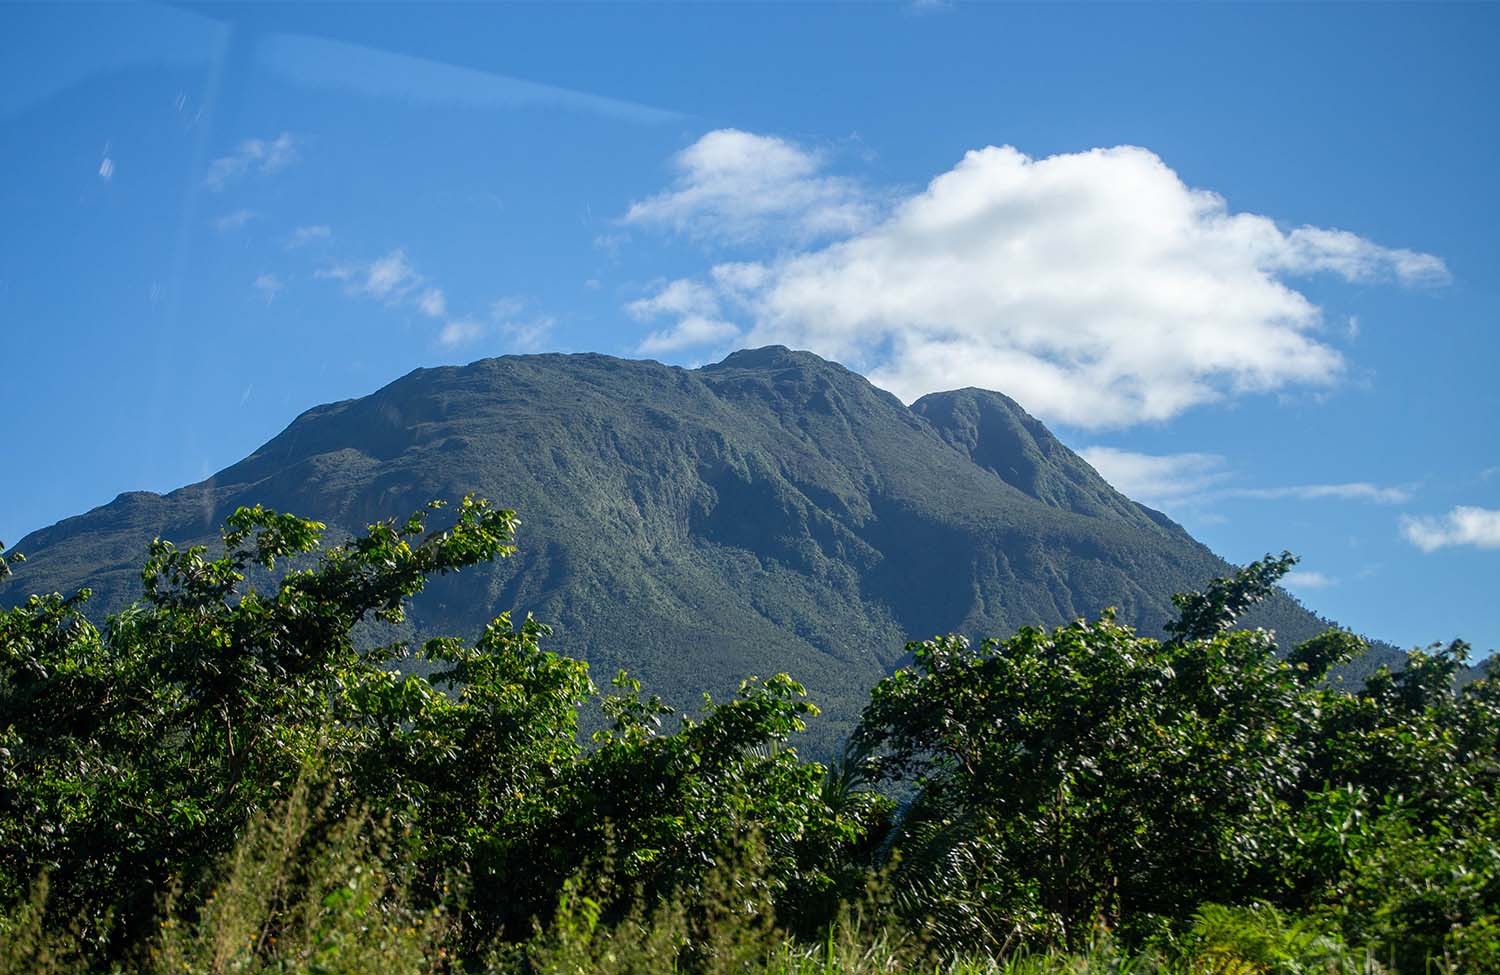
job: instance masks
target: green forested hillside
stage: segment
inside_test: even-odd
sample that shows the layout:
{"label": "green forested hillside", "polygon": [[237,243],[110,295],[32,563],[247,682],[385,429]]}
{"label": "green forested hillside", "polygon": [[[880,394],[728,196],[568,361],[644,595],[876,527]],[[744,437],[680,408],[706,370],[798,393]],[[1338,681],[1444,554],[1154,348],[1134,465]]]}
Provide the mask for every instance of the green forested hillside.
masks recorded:
{"label": "green forested hillside", "polygon": [[[1016,404],[1000,394],[975,390],[930,395],[908,408],[861,377],[815,355],[774,347],[736,353],[695,371],[597,355],[507,357],[412,373],[369,396],[311,409],[249,457],[205,481],[162,496],[139,492],[21,539],[14,547],[31,557],[0,594],[9,604],[29,593],[94,588],[93,613],[117,608],[138,593],[139,555],[155,535],[186,544],[212,538],[220,521],[238,505],[258,503],[319,519],[338,537],[430,499],[477,492],[523,514],[519,557],[461,578],[437,581],[416,601],[409,625],[417,631],[473,634],[500,611],[531,612],[555,627],[554,648],[590,661],[599,673],[627,667],[677,708],[690,706],[703,690],[725,694],[746,674],[795,672],[825,708],[817,745],[826,751],[851,725],[868,689],[902,658],[904,642],[944,633],[1007,634],[1024,625],[1054,625],[1116,606],[1121,620],[1155,634],[1172,611],[1169,596],[1227,571],[1226,565],[1169,519],[1120,495]],[[1253,617],[1293,642],[1313,635],[1323,624],[1283,594]]]}

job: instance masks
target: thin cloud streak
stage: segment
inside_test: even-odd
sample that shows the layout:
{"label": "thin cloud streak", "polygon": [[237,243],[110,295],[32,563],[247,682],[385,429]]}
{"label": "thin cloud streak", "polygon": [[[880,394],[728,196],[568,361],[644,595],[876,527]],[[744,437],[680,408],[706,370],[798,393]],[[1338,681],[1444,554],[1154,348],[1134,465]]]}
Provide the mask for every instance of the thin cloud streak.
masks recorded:
{"label": "thin cloud streak", "polygon": [[1384,487],[1366,482],[1300,485],[1266,488],[1232,488],[1219,492],[1220,497],[1262,500],[1321,500],[1325,499],[1369,501],[1382,504],[1398,504],[1410,501],[1414,495],[1409,489],[1398,487]]}
{"label": "thin cloud streak", "polygon": [[1208,453],[1186,453],[1167,455],[1151,455],[1102,446],[1084,447],[1077,451],[1107,482],[1131,499],[1156,507],[1168,506],[1176,502],[1197,503],[1206,497],[1208,490],[1231,476],[1225,468],[1225,459],[1220,455]]}
{"label": "thin cloud streak", "polygon": [[1408,502],[1413,496],[1411,489],[1359,482],[1289,485],[1270,487],[1235,487],[1224,484],[1234,476],[1223,456],[1209,453],[1190,453],[1155,455],[1102,446],[1090,446],[1078,450],[1079,454],[1113,486],[1130,498],[1153,506],[1198,507],[1221,500],[1296,501],[1309,502],[1331,500],[1394,504]]}
{"label": "thin cloud streak", "polygon": [[653,125],[681,119],[678,112],[515,78],[479,70],[343,42],[302,35],[271,35],[257,48],[261,66],[277,77],[308,87],[353,92],[357,94],[423,104],[459,103],[485,108],[512,110],[536,106],[551,106]]}

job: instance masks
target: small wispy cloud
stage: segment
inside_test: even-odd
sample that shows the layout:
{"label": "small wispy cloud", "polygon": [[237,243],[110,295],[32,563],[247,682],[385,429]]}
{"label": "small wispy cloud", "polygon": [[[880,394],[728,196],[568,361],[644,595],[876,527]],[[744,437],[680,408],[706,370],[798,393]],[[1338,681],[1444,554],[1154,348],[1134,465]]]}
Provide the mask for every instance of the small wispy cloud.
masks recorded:
{"label": "small wispy cloud", "polygon": [[492,302],[489,310],[491,324],[509,351],[522,353],[542,351],[546,347],[555,323],[553,315],[527,314],[527,301],[510,295]]}
{"label": "small wispy cloud", "polygon": [[[434,339],[438,346],[448,350],[470,345],[487,338],[498,339],[506,350],[517,352],[539,351],[547,345],[555,322],[551,316],[526,313],[526,302],[517,297],[504,297],[494,300],[485,312],[474,313],[452,308],[446,291],[415,266],[403,248],[397,248],[368,262],[341,262],[316,270],[315,277],[341,282],[345,294],[352,297],[372,299],[389,306],[413,309],[422,315],[443,322]],[[308,240],[319,239],[327,235],[320,232],[301,235]]]}
{"label": "small wispy cloud", "polygon": [[527,319],[503,321],[497,326],[509,351],[525,353],[544,351],[548,344],[556,321],[552,316],[536,316]]}
{"label": "small wispy cloud", "polygon": [[214,191],[222,190],[228,183],[247,173],[254,172],[264,175],[276,174],[298,159],[296,141],[290,132],[283,132],[274,139],[253,138],[241,142],[232,153],[212,161],[204,178],[204,184]]}
{"label": "small wispy cloud", "polygon": [[448,322],[439,333],[438,343],[447,348],[452,348],[474,342],[483,336],[487,330],[486,323],[470,318],[465,318]]}
{"label": "small wispy cloud", "polygon": [[1433,255],[1400,248],[1383,247],[1348,231],[1305,226],[1286,233],[1281,251],[1275,262],[1281,269],[1300,274],[1331,273],[1350,281],[1370,282],[1392,279],[1409,286],[1442,285],[1452,282],[1452,276],[1444,261]]}
{"label": "small wispy cloud", "polygon": [[445,316],[447,312],[446,299],[442,288],[432,287],[425,290],[417,300],[418,307],[421,312],[429,317],[438,318]]}
{"label": "small wispy cloud", "polygon": [[555,318],[545,315],[522,315],[526,304],[518,298],[506,297],[492,302],[487,319],[469,316],[449,321],[438,334],[438,343],[445,348],[454,348],[473,343],[488,336],[498,337],[506,350],[513,352],[535,352],[544,349],[555,324]]}
{"label": "small wispy cloud", "polygon": [[694,316],[688,316],[682,318],[669,328],[652,332],[637,345],[637,352],[647,355],[665,354],[688,348],[723,345],[739,335],[738,327],[727,321]]}
{"label": "small wispy cloud", "polygon": [[1403,516],[1400,523],[1401,531],[1405,539],[1427,553],[1449,546],[1466,546],[1484,549],[1500,549],[1500,510],[1471,506],[1456,506],[1443,516]]}
{"label": "small wispy cloud", "polygon": [[1281,583],[1287,589],[1298,590],[1319,589],[1337,585],[1337,580],[1318,571],[1302,570],[1290,571],[1282,578]]}
{"label": "small wispy cloud", "polygon": [[318,241],[325,241],[331,238],[332,234],[331,228],[325,224],[298,226],[289,236],[285,246],[290,250],[300,248]]}
{"label": "small wispy cloud", "polygon": [[385,256],[374,261],[369,265],[360,288],[372,296],[384,300],[399,297],[417,286],[423,279],[407,261],[404,251],[398,249]]}
{"label": "small wispy cloud", "polygon": [[215,219],[214,226],[221,233],[228,233],[242,229],[258,217],[258,213],[254,210],[242,208],[223,215]]}
{"label": "small wispy cloud", "polygon": [[592,241],[593,246],[602,251],[612,260],[618,260],[620,250],[630,239],[629,234],[612,233],[596,234]]}
{"label": "small wispy cloud", "polygon": [[411,264],[403,248],[397,248],[367,263],[341,263],[316,271],[316,277],[343,281],[345,293],[352,296],[369,298],[392,304],[399,302],[424,284],[426,280]]}
{"label": "small wispy cloud", "polygon": [[511,296],[505,296],[492,301],[489,308],[489,317],[494,320],[500,320],[512,318],[521,314],[525,307],[524,300]]}
{"label": "small wispy cloud", "polygon": [[268,305],[284,290],[285,285],[281,278],[273,273],[263,273],[256,278],[253,283],[254,287]]}

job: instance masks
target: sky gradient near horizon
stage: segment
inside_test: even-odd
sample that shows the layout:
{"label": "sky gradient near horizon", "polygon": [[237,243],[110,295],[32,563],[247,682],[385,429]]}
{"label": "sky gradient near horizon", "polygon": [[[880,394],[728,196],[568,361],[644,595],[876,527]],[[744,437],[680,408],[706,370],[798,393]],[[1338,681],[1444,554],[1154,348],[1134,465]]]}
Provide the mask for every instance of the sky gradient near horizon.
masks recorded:
{"label": "sky gradient near horizon", "polygon": [[8,396],[0,427],[8,473],[0,487],[0,540],[7,542],[132,490],[170,491],[233,464],[315,404],[363,395],[417,367],[537,351],[594,351],[696,366],[741,347],[783,343],[841,361],[906,400],[937,389],[979,385],[1012,395],[1131,497],[1165,511],[1232,562],[1288,548],[1304,559],[1287,584],[1313,610],[1406,647],[1463,636],[1483,653],[1500,647],[1500,435],[1497,185],[1500,6],[791,4],[0,6],[0,355]]}

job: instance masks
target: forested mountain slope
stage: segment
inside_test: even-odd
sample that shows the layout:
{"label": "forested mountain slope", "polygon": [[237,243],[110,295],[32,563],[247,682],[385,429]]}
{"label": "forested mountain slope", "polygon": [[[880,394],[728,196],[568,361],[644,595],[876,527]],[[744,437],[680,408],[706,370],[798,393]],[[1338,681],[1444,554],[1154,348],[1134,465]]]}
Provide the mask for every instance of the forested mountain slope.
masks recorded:
{"label": "forested mountain slope", "polygon": [[[909,408],[851,371],[807,353],[772,347],[735,353],[719,363],[692,370],[591,354],[506,357],[414,372],[366,397],[313,408],[252,455],[205,481],[162,495],[137,492],[28,536],[13,547],[29,557],[0,592],[6,604],[33,592],[94,587],[96,612],[117,608],[136,594],[144,544],[157,535],[182,544],[211,540],[234,507],[258,503],[313,518],[345,531],[473,491],[519,512],[522,522],[517,557],[436,582],[415,602],[414,632],[471,634],[500,611],[530,612],[556,629],[551,648],[589,660],[601,681],[625,666],[676,707],[691,708],[702,690],[723,695],[748,674],[793,673],[828,713],[818,736],[824,743],[848,727],[871,684],[902,658],[904,641],[946,632],[1006,636],[1025,624],[1056,624],[1115,605],[1124,621],[1155,634],[1172,614],[1171,593],[1197,588],[1228,566],[1166,516],[1128,500],[1007,396],[973,389],[927,395]],[[1285,647],[1325,625],[1287,596],[1260,608],[1254,621],[1277,629]]]}

